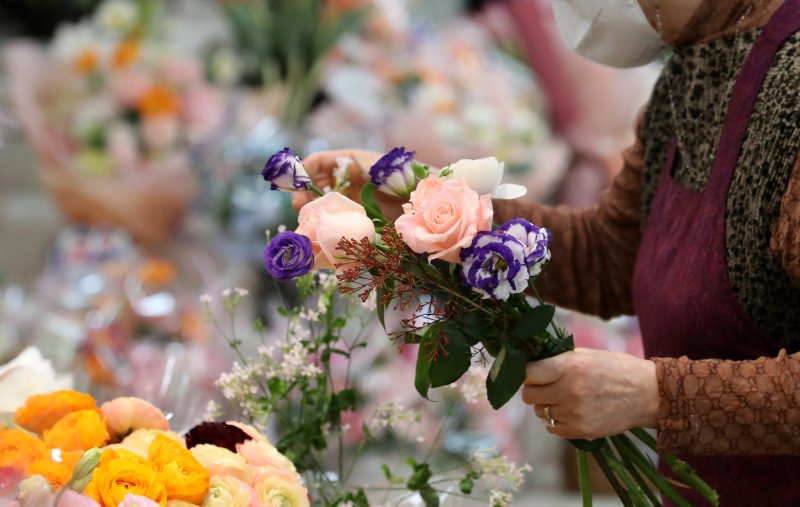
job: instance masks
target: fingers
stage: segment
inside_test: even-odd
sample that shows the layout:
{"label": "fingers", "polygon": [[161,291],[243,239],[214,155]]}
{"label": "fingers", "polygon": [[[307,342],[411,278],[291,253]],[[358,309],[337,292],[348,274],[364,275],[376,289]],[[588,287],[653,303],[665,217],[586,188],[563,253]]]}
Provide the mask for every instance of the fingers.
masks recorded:
{"label": "fingers", "polygon": [[566,397],[561,386],[557,385],[548,385],[546,386],[523,386],[522,393],[522,398],[525,403],[531,405],[549,405],[563,403]]}
{"label": "fingers", "polygon": [[526,374],[525,385],[544,385],[553,383],[562,377],[565,371],[565,362],[564,357],[571,353],[567,353],[555,357],[539,361],[531,362],[526,365]]}

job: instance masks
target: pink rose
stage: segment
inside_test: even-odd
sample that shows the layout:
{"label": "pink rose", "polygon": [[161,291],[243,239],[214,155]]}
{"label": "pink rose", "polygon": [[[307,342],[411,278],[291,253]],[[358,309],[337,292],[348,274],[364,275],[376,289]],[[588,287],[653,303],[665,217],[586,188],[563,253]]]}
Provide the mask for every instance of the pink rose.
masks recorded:
{"label": "pink rose", "polygon": [[147,117],[143,118],[141,124],[141,134],[144,141],[148,148],[155,150],[167,149],[178,140],[179,132],[179,122],[176,116],[166,114]]}
{"label": "pink rose", "polygon": [[[373,222],[369,219],[363,206],[336,192],[332,192],[305,205],[301,210],[298,217],[299,225],[296,232],[310,238],[315,256],[314,269],[332,269],[337,264],[343,265],[342,252],[336,247],[342,238],[359,240],[366,237],[373,242],[375,234],[375,228]],[[347,266],[340,266],[341,270]]]}
{"label": "pink rose", "polygon": [[164,414],[156,407],[144,400],[132,397],[120,397],[111,401],[103,403],[100,408],[102,414],[106,419],[109,432],[113,435],[120,436],[127,435],[133,431],[140,429],[159,430],[165,431],[169,429],[169,424]]}
{"label": "pink rose", "polygon": [[[127,494],[119,504],[117,507],[159,507],[158,503],[146,497],[131,494]],[[76,507],[82,507],[80,506],[76,504]]]}
{"label": "pink rose", "polygon": [[[57,507],[101,507],[95,500],[72,490],[66,490],[61,497]],[[141,503],[139,507],[149,507],[152,505]],[[129,507],[127,503],[125,507]]]}
{"label": "pink rose", "polygon": [[433,175],[419,182],[415,191],[411,193],[411,202],[403,205],[405,214],[397,219],[395,224],[405,243],[416,253],[430,253],[429,260],[440,259],[453,263],[460,263],[460,252],[462,248],[469,246],[478,232],[491,230],[493,211],[490,195],[479,195],[462,180],[449,180]]}
{"label": "pink rose", "polygon": [[111,93],[115,100],[124,106],[129,107],[133,107],[138,103],[140,99],[153,85],[153,80],[152,76],[140,70],[132,68],[115,71],[111,74],[109,84]]}

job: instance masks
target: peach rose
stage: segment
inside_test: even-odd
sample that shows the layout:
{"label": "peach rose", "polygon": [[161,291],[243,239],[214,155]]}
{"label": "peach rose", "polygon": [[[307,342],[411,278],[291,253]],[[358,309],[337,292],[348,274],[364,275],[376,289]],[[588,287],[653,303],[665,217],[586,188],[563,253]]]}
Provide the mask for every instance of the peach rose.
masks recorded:
{"label": "peach rose", "polygon": [[374,223],[368,218],[364,207],[335,191],[305,205],[301,210],[298,217],[299,225],[296,232],[310,238],[315,256],[314,269],[333,269],[336,264],[342,264],[341,252],[337,249],[337,245],[342,238],[359,240],[366,237],[374,241],[375,231]]}
{"label": "peach rose", "polygon": [[133,397],[119,397],[101,405],[100,410],[106,421],[109,432],[114,436],[125,436],[137,429],[152,429],[165,431],[169,429],[169,424],[164,414],[156,407],[144,400]]}
{"label": "peach rose", "polygon": [[285,456],[278,451],[275,447],[268,443],[263,441],[250,440],[236,445],[237,452],[250,466],[273,468],[295,472],[296,469],[293,463]]}
{"label": "peach rose", "polygon": [[191,452],[195,459],[209,471],[212,476],[232,476],[243,481],[247,481],[249,477],[249,467],[244,457],[227,449],[209,444],[201,444],[192,447]]}
{"label": "peach rose", "polygon": [[246,483],[235,477],[229,476],[212,476],[209,493],[204,502],[202,507],[251,507],[256,500],[254,490]]}
{"label": "peach rose", "polygon": [[403,205],[405,214],[398,218],[395,223],[397,230],[402,236],[405,243],[416,253],[429,253],[429,261],[440,259],[453,263],[460,263],[460,252],[462,248],[469,246],[478,232],[491,230],[493,211],[490,195],[479,195],[462,180],[449,180],[433,175],[419,182],[415,191],[411,193],[411,202]]}

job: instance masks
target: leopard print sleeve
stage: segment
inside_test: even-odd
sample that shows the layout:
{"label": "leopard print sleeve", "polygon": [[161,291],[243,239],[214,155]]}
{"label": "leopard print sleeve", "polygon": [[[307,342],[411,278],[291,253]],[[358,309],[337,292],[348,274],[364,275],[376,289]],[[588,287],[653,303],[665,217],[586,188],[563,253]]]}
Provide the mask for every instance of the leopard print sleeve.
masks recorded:
{"label": "leopard print sleeve", "polygon": [[702,455],[737,454],[800,454],[800,391],[797,384],[800,379],[800,354],[789,355],[783,349],[777,357],[743,361],[714,360],[691,360],[687,358],[655,358],[661,400],[658,427],[658,446],[660,452],[697,454]]}
{"label": "leopard print sleeve", "polygon": [[793,172],[781,201],[779,216],[774,225],[770,241],[770,250],[774,257],[789,277],[791,281],[796,287],[800,287],[800,155],[795,162]]}

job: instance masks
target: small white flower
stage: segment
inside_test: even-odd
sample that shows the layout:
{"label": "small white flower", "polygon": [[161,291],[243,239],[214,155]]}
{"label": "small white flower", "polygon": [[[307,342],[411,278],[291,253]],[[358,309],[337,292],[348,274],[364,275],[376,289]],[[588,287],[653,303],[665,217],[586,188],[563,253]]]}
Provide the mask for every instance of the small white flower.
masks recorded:
{"label": "small white flower", "polygon": [[102,2],[95,15],[95,20],[98,25],[109,32],[121,35],[125,35],[133,30],[138,22],[140,17],[140,11],[137,3],[129,0],[107,0]]}
{"label": "small white flower", "polygon": [[213,300],[212,296],[208,293],[204,293],[199,297],[200,302],[206,305],[211,304],[212,300]]}
{"label": "small white flower", "polygon": [[451,164],[442,171],[450,179],[463,179],[469,187],[480,195],[491,194],[494,199],[515,199],[523,196],[528,192],[524,186],[513,184],[502,184],[504,169],[504,163],[492,157],[474,160],[470,159],[463,159]]}
{"label": "small white flower", "polygon": [[284,224],[280,224],[277,229],[279,233],[282,233],[286,231],[287,230],[287,226]]}
{"label": "small white flower", "polygon": [[250,292],[246,289],[238,287],[234,288],[234,290],[239,297],[244,297],[248,295],[249,293]]}

